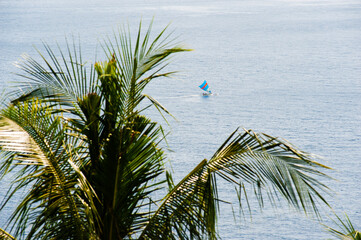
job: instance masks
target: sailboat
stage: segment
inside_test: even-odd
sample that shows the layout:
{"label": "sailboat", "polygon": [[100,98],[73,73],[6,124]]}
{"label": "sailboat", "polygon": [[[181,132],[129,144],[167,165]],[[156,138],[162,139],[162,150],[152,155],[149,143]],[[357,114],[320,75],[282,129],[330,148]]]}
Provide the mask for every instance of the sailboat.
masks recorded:
{"label": "sailboat", "polygon": [[204,82],[198,87],[200,88],[206,92],[207,93],[203,93],[204,96],[208,96],[213,94],[212,93],[209,89],[208,91],[209,87],[209,86],[206,80],[204,80]]}

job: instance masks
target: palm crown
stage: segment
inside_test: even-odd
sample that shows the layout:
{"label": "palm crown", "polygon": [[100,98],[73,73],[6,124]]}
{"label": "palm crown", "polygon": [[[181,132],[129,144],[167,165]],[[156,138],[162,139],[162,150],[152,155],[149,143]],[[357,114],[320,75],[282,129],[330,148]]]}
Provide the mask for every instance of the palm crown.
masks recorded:
{"label": "palm crown", "polygon": [[[12,198],[15,192],[24,189],[28,191],[9,219],[14,235],[20,238],[37,239],[191,239],[217,238],[216,221],[219,209],[218,204],[221,199],[217,192],[216,178],[220,177],[239,187],[240,191],[246,192],[246,185],[254,186],[260,197],[264,189],[269,194],[280,195],[296,208],[317,213],[318,202],[327,203],[322,195],[328,188],[317,179],[327,176],[318,170],[327,167],[318,163],[308,154],[297,149],[285,141],[249,130],[233,132],[209,160],[205,159],[177,184],[173,184],[170,173],[166,171],[163,161],[165,156],[160,144],[165,136],[161,126],[142,114],[143,109],[153,105],[161,112],[169,113],[162,105],[150,96],[143,94],[144,87],[155,78],[166,77],[174,73],[165,71],[170,55],[188,50],[174,44],[164,30],[151,41],[151,25],[143,35],[140,25],[134,46],[128,33],[122,31],[111,40],[106,41],[103,48],[109,60],[89,66],[83,63],[80,47],[69,44],[66,53],[60,50],[58,55],[45,44],[46,55],[41,55],[44,65],[25,55],[19,65],[27,81],[20,85],[23,94],[11,93],[12,101],[2,109],[0,130],[1,162],[2,177],[11,171],[16,174],[4,204]],[[168,181],[169,188],[161,198],[156,192],[162,193]],[[6,239],[12,237],[0,229]],[[149,104],[141,108],[145,99]]]}

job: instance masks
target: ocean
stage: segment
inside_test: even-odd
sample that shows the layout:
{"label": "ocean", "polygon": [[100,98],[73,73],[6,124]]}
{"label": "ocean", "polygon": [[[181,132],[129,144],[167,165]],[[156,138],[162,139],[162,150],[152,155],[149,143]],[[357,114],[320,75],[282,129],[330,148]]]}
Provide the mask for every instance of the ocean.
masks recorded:
{"label": "ocean", "polygon": [[[146,26],[154,19],[153,33],[157,33],[169,24],[169,28],[184,46],[193,50],[174,57],[168,69],[179,71],[173,78],[154,81],[146,91],[159,101],[178,119],[170,121],[168,143],[171,150],[168,155],[175,173],[175,180],[180,180],[204,158],[210,158],[217,149],[237,127],[250,129],[286,139],[301,149],[320,156],[320,162],[334,169],[326,172],[336,180],[327,180],[326,184],[335,192],[327,198],[337,214],[347,213],[357,229],[361,230],[361,123],[361,0],[242,0],[217,1],[187,0],[181,1],[159,0],[151,1],[97,0],[61,1],[0,0],[0,85],[2,91],[20,79],[12,73],[19,72],[13,64],[24,52],[36,57],[35,46],[41,49],[43,40],[53,47],[64,45],[65,38],[79,40],[86,58],[90,62],[94,61],[96,54],[101,55],[99,43],[119,27],[128,24],[135,32],[140,21]],[[267,203],[262,211],[255,201],[251,202],[252,216],[238,217],[237,204],[222,204],[218,227],[220,236],[225,239],[326,239],[331,237],[316,220],[285,207],[274,209]],[[237,199],[232,187],[220,181],[220,196],[231,201]],[[203,97],[198,87],[205,79],[215,96]],[[0,214],[0,227],[4,226],[5,220],[15,203],[11,203]],[[0,186],[0,199],[2,199],[9,185],[6,179]],[[151,118],[162,120],[156,111],[149,111]],[[325,224],[332,224],[326,215]]]}

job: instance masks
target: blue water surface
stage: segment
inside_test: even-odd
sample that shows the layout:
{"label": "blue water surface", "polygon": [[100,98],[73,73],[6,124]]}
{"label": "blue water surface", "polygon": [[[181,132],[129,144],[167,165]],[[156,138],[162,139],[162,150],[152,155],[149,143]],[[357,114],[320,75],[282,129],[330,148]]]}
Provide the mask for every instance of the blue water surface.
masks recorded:
{"label": "blue water surface", "polygon": [[[337,213],[346,212],[357,228],[361,230],[361,174],[361,2],[357,0],[243,0],[216,1],[188,0],[180,1],[160,0],[150,1],[98,0],[60,1],[0,0],[0,85],[2,90],[20,80],[11,72],[19,72],[13,64],[24,52],[36,57],[33,45],[41,48],[42,41],[48,42],[54,48],[57,42],[63,47],[65,37],[80,39],[85,56],[90,62],[94,61],[99,42],[124,23],[136,28],[141,18],[146,26],[154,17],[154,33],[171,23],[170,28],[184,45],[195,50],[175,57],[169,69],[181,71],[175,78],[155,81],[146,91],[157,99],[176,117],[178,121],[170,120],[169,146],[173,151],[168,154],[177,180],[181,179],[203,159],[210,157],[236,127],[242,127],[285,138],[303,150],[322,156],[321,162],[336,170],[327,172],[338,181],[329,180],[325,182],[336,192],[328,199]],[[252,200],[252,221],[246,212],[246,219],[237,217],[237,205],[223,204],[219,221],[220,235],[225,239],[326,239],[331,237],[318,223],[285,207],[274,210],[268,203],[262,212]],[[220,196],[230,201],[237,199],[232,187],[221,182]],[[198,85],[207,80],[215,96],[202,97]],[[4,227],[6,219],[16,203],[14,202],[0,213],[0,227]],[[0,185],[0,200],[4,195],[10,184],[7,180]],[[149,114],[155,119],[161,119],[154,110]],[[233,217],[233,209],[236,216],[236,223]]]}

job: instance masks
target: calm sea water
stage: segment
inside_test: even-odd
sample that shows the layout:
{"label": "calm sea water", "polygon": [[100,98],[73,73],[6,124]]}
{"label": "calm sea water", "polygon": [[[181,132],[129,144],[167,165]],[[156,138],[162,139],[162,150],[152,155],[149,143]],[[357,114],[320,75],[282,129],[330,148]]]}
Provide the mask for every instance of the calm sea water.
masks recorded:
{"label": "calm sea water", "polygon": [[[89,62],[94,59],[97,43],[119,26],[127,22],[135,28],[141,18],[146,24],[154,17],[154,33],[171,22],[171,27],[186,46],[195,50],[175,57],[171,69],[181,71],[176,78],[157,81],[147,91],[155,97],[175,115],[178,121],[171,121],[170,147],[174,152],[168,154],[178,180],[205,158],[209,158],[217,148],[239,126],[285,138],[303,150],[323,156],[322,162],[336,170],[328,173],[339,181],[326,182],[337,193],[329,199],[336,212],[346,212],[357,227],[361,230],[361,157],[361,2],[357,0],[287,0],[273,1],[265,0],[203,1],[199,0],[173,1],[168,0],[146,1],[85,0],[75,1],[66,0],[60,1],[0,0],[0,85],[2,89],[18,79],[11,73],[18,71],[12,64],[24,52],[35,55],[32,45],[40,47],[43,40],[54,46],[56,40],[62,45],[65,36],[73,35],[80,40]],[[252,222],[249,218],[233,220],[232,207],[237,211],[237,206],[224,205],[219,223],[220,234],[225,239],[325,239],[330,237],[321,226],[310,219],[284,208],[275,210],[268,206],[261,212],[253,202]],[[204,98],[197,87],[203,80],[207,80],[216,96]],[[224,185],[220,193],[225,199],[232,199],[232,188]],[[0,227],[4,227],[4,222],[10,211],[10,206],[0,216]],[[6,182],[0,185],[0,200],[9,186]]]}

